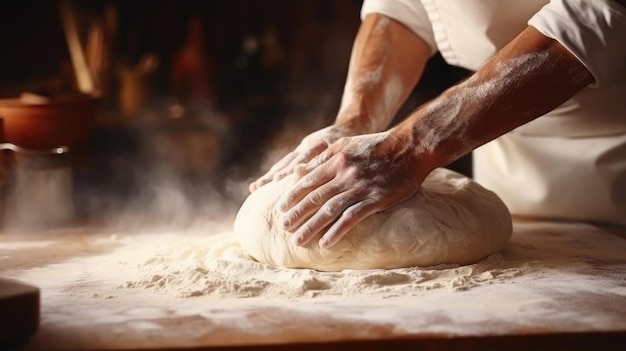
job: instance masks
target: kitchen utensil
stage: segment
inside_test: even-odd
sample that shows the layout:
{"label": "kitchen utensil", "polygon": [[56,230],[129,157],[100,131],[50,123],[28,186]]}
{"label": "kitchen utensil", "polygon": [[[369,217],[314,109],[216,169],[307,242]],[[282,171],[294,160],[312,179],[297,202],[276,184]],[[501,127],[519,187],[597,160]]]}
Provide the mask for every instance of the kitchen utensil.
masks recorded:
{"label": "kitchen utensil", "polygon": [[0,99],[0,116],[3,120],[4,126],[4,140],[22,148],[34,150],[55,148],[61,146],[72,147],[85,142],[92,133],[95,122],[95,108],[97,97],[81,94],[70,94],[60,95],[48,98],[30,94],[25,97]]}
{"label": "kitchen utensil", "polygon": [[69,151],[69,148],[65,146],[56,147],[49,149],[38,149],[36,150],[26,149],[11,143],[0,143],[0,150],[8,150],[29,156],[37,156],[54,155],[58,155],[66,153]]}
{"label": "kitchen utensil", "polygon": [[79,91],[86,94],[92,94],[97,91],[91,73],[88,66],[78,32],[76,23],[72,9],[69,0],[60,0],[60,12],[66,39],[74,72],[76,76]]}

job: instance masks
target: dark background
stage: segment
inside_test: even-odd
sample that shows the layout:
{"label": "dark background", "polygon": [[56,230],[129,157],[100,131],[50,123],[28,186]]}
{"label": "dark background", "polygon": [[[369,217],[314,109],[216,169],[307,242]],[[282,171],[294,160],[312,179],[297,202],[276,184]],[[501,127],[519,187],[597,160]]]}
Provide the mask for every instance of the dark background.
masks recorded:
{"label": "dark background", "polygon": [[[307,133],[332,123],[339,106],[352,43],[360,22],[359,15],[361,0],[305,0],[232,0],[228,1],[170,0],[143,1],[93,0],[71,2],[84,43],[87,39],[89,29],[96,24],[106,27],[107,64],[102,75],[102,96],[99,102],[96,127],[89,141],[73,151],[77,200],[83,213],[87,214],[123,208],[122,204],[159,198],[157,189],[175,186],[178,194],[194,205],[206,202],[208,194],[216,194],[237,204],[246,196],[239,186],[235,191],[228,184],[249,182],[268,166],[268,150],[292,148]],[[0,16],[0,93],[7,95],[26,90],[43,91],[71,86],[73,77],[57,1],[27,0],[4,3]],[[425,76],[396,118],[401,118],[418,105],[468,74],[464,71],[445,64],[438,55],[430,61]],[[135,69],[146,53],[158,58],[157,69],[139,79],[142,99],[131,109],[123,105],[121,93],[130,89],[121,72]],[[192,74],[181,80],[174,77],[177,61],[185,47],[192,19],[201,24],[201,38],[192,45],[201,54],[199,62],[185,66]],[[471,159],[467,156],[450,167],[471,176]],[[201,81],[200,89],[183,85],[189,81]],[[143,206],[146,212],[160,212],[150,206]],[[116,20],[111,27],[111,13]]]}

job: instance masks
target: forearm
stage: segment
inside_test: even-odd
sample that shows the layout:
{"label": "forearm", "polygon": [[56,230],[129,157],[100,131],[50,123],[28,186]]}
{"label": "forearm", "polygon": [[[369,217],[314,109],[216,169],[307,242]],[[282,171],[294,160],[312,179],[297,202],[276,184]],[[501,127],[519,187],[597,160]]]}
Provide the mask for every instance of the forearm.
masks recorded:
{"label": "forearm", "polygon": [[340,109],[334,124],[344,126],[356,134],[375,132],[383,130],[388,126],[395,114],[411,92],[421,75],[429,57],[429,47],[424,41],[403,25],[382,15],[370,15],[365,18],[360,27],[353,47],[345,86]]}
{"label": "forearm", "polygon": [[544,36],[533,28],[529,27],[485,64],[482,68],[467,80],[447,90],[435,99],[419,108],[404,122],[391,130],[392,134],[399,138],[407,145],[412,148],[417,162],[422,162],[428,171],[447,164],[477,147],[502,135],[554,109],[579,91],[593,82],[593,78],[586,68],[558,42]]}

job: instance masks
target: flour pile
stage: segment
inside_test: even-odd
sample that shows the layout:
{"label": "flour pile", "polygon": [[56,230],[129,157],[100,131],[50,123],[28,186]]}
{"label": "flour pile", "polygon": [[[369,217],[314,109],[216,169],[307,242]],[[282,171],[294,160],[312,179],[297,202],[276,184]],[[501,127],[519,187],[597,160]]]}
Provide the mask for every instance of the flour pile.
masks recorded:
{"label": "flour pile", "polygon": [[[471,265],[422,267],[381,270],[347,270],[336,272],[281,268],[256,262],[245,255],[230,228],[209,225],[186,231],[157,231],[141,233],[75,231],[41,236],[5,236],[0,238],[0,275],[40,287],[42,293],[41,329],[33,344],[33,349],[93,349],[186,347],[383,338],[426,335],[491,335],[532,331],[543,332],[561,332],[626,330],[626,256],[626,240],[605,230],[583,224],[551,223],[516,223],[511,240],[502,251]],[[215,234],[207,235],[207,230],[215,230]]]}
{"label": "flour pile", "polygon": [[137,276],[120,285],[119,289],[136,288],[151,290],[157,293],[180,297],[204,296],[227,297],[266,297],[270,298],[345,297],[354,295],[387,297],[413,295],[422,291],[435,289],[464,290],[488,281],[495,281],[522,275],[521,268],[499,268],[502,264],[502,258],[499,254],[493,255],[477,264],[468,266],[442,265],[424,269],[410,268],[387,270],[346,270],[339,272],[322,272],[309,269],[288,269],[256,262],[245,255],[233,233],[226,232],[202,238],[165,240],[150,247],[144,246],[132,263],[126,263],[127,269],[136,269]]}
{"label": "flour pile", "polygon": [[[126,235],[116,234],[85,236],[78,240],[70,238],[65,242],[48,238],[42,241],[30,241],[3,244],[7,250],[41,250],[50,253],[54,259],[65,249],[74,256],[64,261],[30,269],[16,269],[10,275],[56,291],[67,291],[92,295],[91,291],[97,291],[97,296],[112,298],[124,295],[126,291],[151,292],[155,295],[179,298],[203,297],[216,298],[259,298],[320,301],[359,297],[380,299],[419,296],[436,291],[456,292],[470,290],[475,287],[515,282],[522,283],[552,276],[552,285],[567,274],[582,275],[586,279],[597,279],[597,274],[587,276],[594,266],[610,260],[624,260],[621,251],[614,248],[624,243],[612,236],[601,236],[599,230],[584,226],[574,233],[593,237],[593,241],[583,246],[575,234],[570,237],[549,230],[550,226],[522,225],[517,226],[524,235],[518,234],[501,253],[491,255],[477,263],[469,265],[444,265],[393,269],[347,270],[336,272],[325,272],[308,269],[289,269],[257,262],[248,256],[240,246],[234,233],[229,230],[207,235],[205,226],[191,230]],[[603,276],[610,273],[613,269],[602,269]],[[623,275],[619,269],[615,273],[623,281]],[[96,248],[104,248],[106,252],[98,254]],[[614,245],[610,251],[602,246]],[[37,262],[25,258],[24,262]],[[556,224],[555,229],[564,225]]]}

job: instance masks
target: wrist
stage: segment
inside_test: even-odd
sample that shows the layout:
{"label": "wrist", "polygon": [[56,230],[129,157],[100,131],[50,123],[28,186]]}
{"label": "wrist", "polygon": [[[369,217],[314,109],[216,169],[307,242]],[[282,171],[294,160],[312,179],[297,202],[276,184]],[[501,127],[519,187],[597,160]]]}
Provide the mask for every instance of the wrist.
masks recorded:
{"label": "wrist", "polygon": [[405,159],[412,164],[415,170],[415,175],[420,183],[426,178],[428,174],[441,165],[437,157],[437,153],[425,147],[421,139],[416,139],[414,134],[407,128],[403,128],[399,125],[387,131],[388,137],[387,136],[388,144],[395,150],[390,154],[396,157]]}
{"label": "wrist", "polygon": [[383,131],[386,125],[386,124],[378,120],[371,114],[367,108],[346,108],[339,111],[334,124],[351,135],[357,135],[373,133]]}

